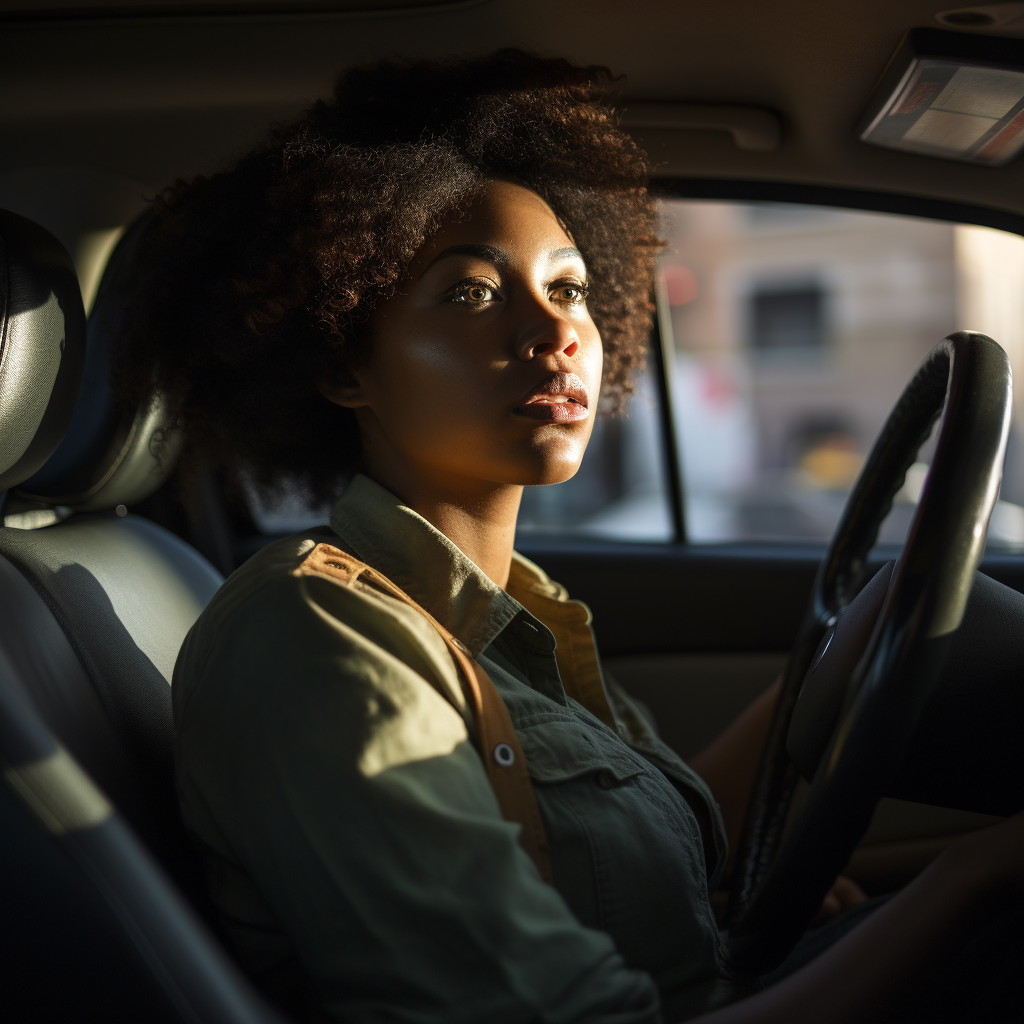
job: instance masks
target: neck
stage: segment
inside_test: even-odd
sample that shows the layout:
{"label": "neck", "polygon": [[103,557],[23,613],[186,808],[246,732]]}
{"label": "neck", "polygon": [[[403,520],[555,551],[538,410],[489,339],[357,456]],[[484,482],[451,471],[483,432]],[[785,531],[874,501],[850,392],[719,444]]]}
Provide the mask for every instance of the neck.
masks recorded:
{"label": "neck", "polygon": [[368,465],[367,473],[446,536],[494,582],[504,589],[509,579],[516,523],[523,485],[501,484],[458,478],[438,479],[432,475],[406,472],[396,473],[381,465]]}
{"label": "neck", "polygon": [[514,541],[516,520],[523,488],[518,485],[502,485],[471,501],[454,500],[449,496],[422,496],[407,503],[446,536],[492,580],[500,587],[505,588],[509,578]]}

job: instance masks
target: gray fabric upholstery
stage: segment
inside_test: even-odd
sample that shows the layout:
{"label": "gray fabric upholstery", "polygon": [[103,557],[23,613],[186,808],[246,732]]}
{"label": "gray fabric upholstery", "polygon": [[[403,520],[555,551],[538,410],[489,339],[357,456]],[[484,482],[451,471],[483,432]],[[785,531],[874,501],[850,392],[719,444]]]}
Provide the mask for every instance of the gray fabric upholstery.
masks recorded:
{"label": "gray fabric upholstery", "polygon": [[9,685],[17,687],[41,715],[56,736],[115,802],[126,807],[128,813],[145,807],[145,794],[140,789],[135,771],[90,680],[72,646],[47,604],[20,572],[7,560],[0,558],[0,657],[9,661],[14,671]]}
{"label": "gray fabric upholstery", "polygon": [[31,221],[6,211],[0,211],[0,491],[12,487],[38,471],[56,449],[67,431],[82,374],[85,348],[85,318],[76,274],[69,256],[53,236]]}
{"label": "gray fabric upholstery", "polygon": [[[0,526],[0,768],[30,766],[54,753],[55,738],[98,785],[132,830],[114,813],[94,822],[47,832],[45,814],[34,819],[8,795],[0,804],[5,840],[0,896],[12,934],[41,940],[16,963],[73,990],[74,1019],[196,1021],[260,1024],[276,1019],[231,967],[148,858],[154,854],[200,911],[210,912],[198,858],[180,820],[174,790],[170,680],[180,644],[223,578],[198,552],[149,520],[108,511],[80,511],[70,518],[34,530]],[[13,487],[35,474],[23,492],[49,503],[96,510],[139,500],[160,483],[173,464],[173,445],[155,446],[165,421],[153,400],[131,417],[118,416],[107,381],[107,343],[119,319],[132,248],[104,279],[100,317],[91,331],[88,383],[76,405],[85,341],[80,295],[71,262],[51,237],[30,222],[0,212],[2,332],[0,359],[0,487]],[[7,987],[39,1013],[32,983],[17,978]],[[61,790],[62,809],[71,811],[75,792]],[[107,999],[114,977],[125,998]],[[63,436],[75,411],[67,440],[44,467]],[[45,1019],[68,1019],[62,1010]],[[107,973],[95,986],[96,969]]]}
{"label": "gray fabric upholstery", "polygon": [[[0,528],[0,651],[13,660],[29,701],[165,861],[189,861],[173,794],[171,674],[183,638],[223,579],[195,550],[147,519],[106,512],[83,513],[39,529]],[[108,332],[92,333],[89,387],[77,396],[78,378],[62,365],[55,372],[53,350],[74,340],[69,326],[61,335],[57,313],[66,307],[81,318],[81,302],[71,263],[49,235],[25,219],[0,215],[0,234],[8,250],[8,276],[17,283],[7,310],[30,310],[29,320],[7,317],[4,354],[0,376],[12,408],[31,408],[34,393],[48,394],[50,407],[36,425],[40,434],[54,434],[47,453],[60,441],[48,418],[67,424],[73,409],[76,415],[66,441],[36,476],[57,488],[77,486],[82,505],[105,495],[115,505],[162,478],[168,462],[156,469],[150,443],[161,422],[149,406],[128,422],[116,415],[107,381],[109,332],[115,330],[138,234],[128,239],[120,260],[104,279],[105,305],[99,315]],[[0,453],[36,420],[0,413]],[[12,352],[19,372],[2,376]],[[81,357],[84,342],[79,335],[75,349]]]}
{"label": "gray fabric upholstery", "polygon": [[[0,664],[9,666],[4,685],[15,690],[37,712],[48,728],[124,815],[155,856],[188,893],[202,895],[198,865],[178,819],[166,811],[174,802],[173,777],[169,762],[154,759],[139,749],[130,729],[117,729],[100,694],[46,601],[11,563],[0,557]],[[170,740],[169,720],[163,729],[165,749]]]}

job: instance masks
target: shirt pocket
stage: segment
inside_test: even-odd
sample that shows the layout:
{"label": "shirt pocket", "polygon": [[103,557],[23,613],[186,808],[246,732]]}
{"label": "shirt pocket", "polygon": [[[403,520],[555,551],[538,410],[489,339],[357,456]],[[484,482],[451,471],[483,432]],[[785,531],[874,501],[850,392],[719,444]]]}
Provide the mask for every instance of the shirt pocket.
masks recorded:
{"label": "shirt pocket", "polygon": [[519,736],[531,778],[535,783],[550,784],[581,780],[586,776],[593,776],[593,782],[602,788],[613,788],[646,773],[650,769],[641,759],[626,748],[617,745],[616,738],[596,737],[576,719],[544,722],[520,731]]}
{"label": "shirt pocket", "polygon": [[702,844],[696,818],[678,790],[661,771],[605,728],[574,717],[537,722],[517,729],[548,837],[555,886],[582,924],[609,932],[628,965],[650,971],[659,982],[704,976],[718,968],[718,934],[708,901]]}
{"label": "shirt pocket", "polygon": [[635,880],[630,877],[636,863],[630,825],[651,811],[641,782],[652,773],[651,766],[603,728],[574,718],[538,722],[518,732],[547,835],[555,886],[583,924],[613,933],[618,945],[617,925],[631,903]]}

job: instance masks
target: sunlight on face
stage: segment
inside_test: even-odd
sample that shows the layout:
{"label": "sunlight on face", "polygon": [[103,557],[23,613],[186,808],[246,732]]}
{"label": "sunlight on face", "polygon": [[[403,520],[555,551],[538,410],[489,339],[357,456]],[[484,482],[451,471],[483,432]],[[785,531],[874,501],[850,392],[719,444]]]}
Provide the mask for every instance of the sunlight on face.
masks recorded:
{"label": "sunlight on face", "polygon": [[564,481],[577,471],[591,433],[599,395],[603,357],[600,337],[586,307],[587,271],[581,255],[547,204],[535,193],[516,185],[498,182],[490,183],[463,218],[447,223],[415,257],[403,290],[377,310],[373,323],[373,349],[368,364],[355,374],[359,385],[337,401],[357,409],[368,465],[380,460],[438,479],[466,479],[503,484],[543,484]]}

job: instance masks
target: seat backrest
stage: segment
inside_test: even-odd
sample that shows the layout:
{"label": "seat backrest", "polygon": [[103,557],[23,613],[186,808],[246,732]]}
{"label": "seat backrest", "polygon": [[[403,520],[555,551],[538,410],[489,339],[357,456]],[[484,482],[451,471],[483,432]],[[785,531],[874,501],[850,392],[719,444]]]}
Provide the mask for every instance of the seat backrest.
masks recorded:
{"label": "seat backrest", "polygon": [[[206,910],[198,856],[184,832],[174,795],[170,685],[173,664],[184,636],[223,579],[204,558],[172,534],[122,507],[152,491],[172,468],[173,444],[155,444],[165,425],[158,401],[122,417],[88,391],[75,406],[85,344],[84,315],[71,261],[53,237],[30,222],[0,210],[0,238],[7,266],[0,294],[0,478],[8,497],[0,540],[0,692],[0,757],[9,787],[23,798],[35,790],[17,784],[23,768],[57,758],[61,771],[86,783],[55,790],[88,810],[93,782],[125,819],[112,812],[86,825],[45,835],[52,821],[28,798],[29,816],[0,802],[0,814],[28,845],[52,850],[52,835],[60,834],[62,854],[52,863],[75,862],[60,884],[97,887],[92,903],[129,906],[124,940],[135,947],[167,998],[153,1019],[252,1021],[272,1016],[241,979],[220,970],[224,955],[215,954],[207,971],[182,951],[190,942],[198,949],[215,947],[146,853],[147,849],[201,910]],[[110,282],[98,294],[88,339],[87,378],[105,379],[109,333],[117,327],[135,236],[128,235],[111,259]],[[72,434],[60,444],[73,414]]]}
{"label": "seat backrest", "polygon": [[111,512],[86,513],[41,529],[0,528],[0,575],[6,582],[0,604],[9,613],[0,628],[0,645],[19,666],[21,678],[29,681],[31,692],[27,694],[61,740],[106,792],[164,866],[195,901],[205,898],[197,857],[180,824],[174,790],[170,673],[183,638],[221,582],[219,574],[199,555],[167,531],[143,518]]}
{"label": "seat backrest", "polygon": [[[32,617],[36,627],[13,634],[20,651],[38,646],[26,640],[42,633],[46,613],[56,621],[65,641],[52,640],[51,652],[66,646],[64,662],[78,661],[79,669],[37,679],[20,666],[32,689],[30,697],[45,717],[55,713],[55,706],[95,704],[93,715],[48,717],[55,734],[101,784],[164,865],[194,898],[203,899],[196,857],[183,833],[174,796],[170,681],[176,654],[187,632],[223,579],[196,551],[153,522],[126,513],[126,502],[143,499],[172,469],[174,450],[164,437],[160,403],[151,400],[126,414],[113,407],[108,380],[111,333],[117,330],[131,279],[130,268],[144,223],[128,232],[112,255],[100,287],[85,336],[85,355],[82,359],[81,306],[73,273],[60,279],[66,323],[72,326],[62,351],[84,369],[84,388],[54,396],[64,401],[63,424],[71,427],[63,439],[48,437],[52,454],[41,465],[25,466],[31,475],[15,484],[10,510],[28,506],[27,512],[10,511],[0,532],[0,554],[37,596],[34,601],[25,596],[20,618]],[[0,624],[0,648],[10,648],[11,631]],[[17,238],[6,247],[16,254],[21,243]],[[35,234],[35,253],[46,247]]]}

